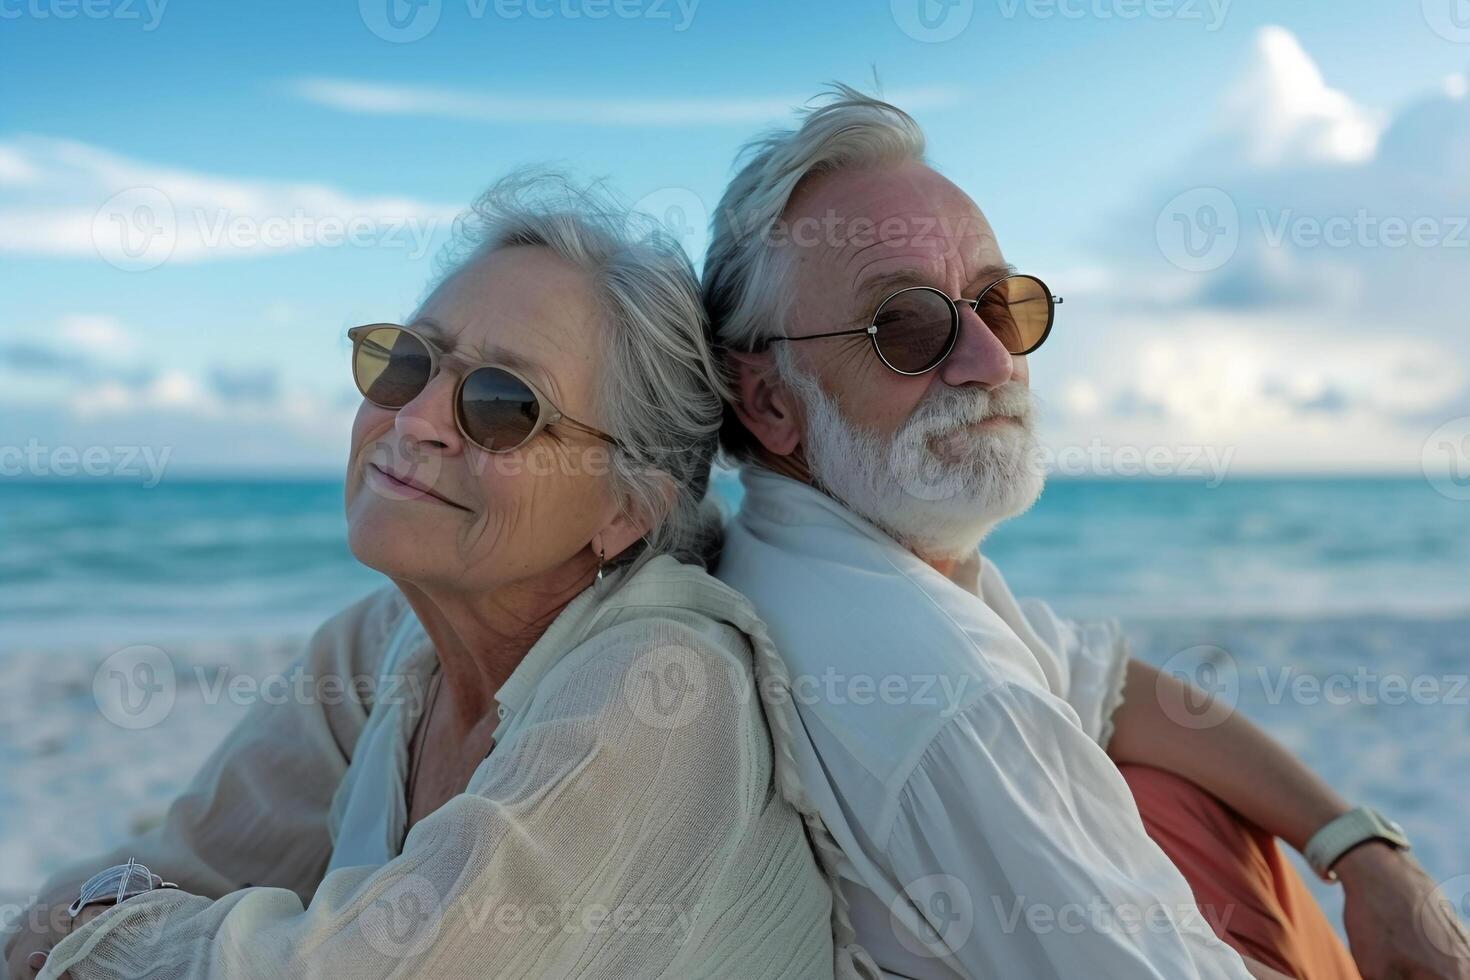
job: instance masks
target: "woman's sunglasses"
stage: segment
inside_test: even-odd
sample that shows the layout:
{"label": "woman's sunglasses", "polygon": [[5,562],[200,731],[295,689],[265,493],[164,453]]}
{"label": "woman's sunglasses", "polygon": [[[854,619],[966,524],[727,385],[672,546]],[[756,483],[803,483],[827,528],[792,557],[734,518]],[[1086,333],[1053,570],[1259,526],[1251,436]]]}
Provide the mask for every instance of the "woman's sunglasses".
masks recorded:
{"label": "woman's sunglasses", "polygon": [[[454,413],[458,429],[467,440],[489,453],[508,453],[522,446],[551,424],[570,426],[616,446],[620,443],[613,436],[566,416],[535,386],[508,367],[493,364],[473,365],[459,378],[454,397]],[[357,388],[370,403],[386,409],[400,409],[424,391],[439,369],[441,353],[430,341],[406,327],[392,324],[371,324],[353,328],[347,332],[353,343],[352,371]]]}
{"label": "woman's sunglasses", "polygon": [[[920,375],[938,367],[954,349],[959,335],[960,319],[958,303],[936,287],[914,286],[897,290],[882,300],[867,327],[795,337],[771,337],[765,342],[809,340],[867,333],[879,358],[890,369],[902,375]],[[962,299],[957,302],[972,307],[1012,355],[1026,355],[1037,349],[1048,336],[1054,321],[1054,307],[1063,300],[1053,295],[1038,277],[1015,273],[998,279],[972,300]]]}

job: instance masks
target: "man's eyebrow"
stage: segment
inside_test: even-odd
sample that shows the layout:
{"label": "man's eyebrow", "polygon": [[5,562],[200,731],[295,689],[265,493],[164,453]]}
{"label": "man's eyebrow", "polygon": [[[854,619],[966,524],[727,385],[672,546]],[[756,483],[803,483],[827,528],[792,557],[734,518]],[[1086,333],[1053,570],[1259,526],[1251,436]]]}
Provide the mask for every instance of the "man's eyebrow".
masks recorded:
{"label": "man's eyebrow", "polygon": [[[857,294],[860,305],[866,308],[872,308],[892,293],[900,289],[916,286],[934,286],[930,273],[917,269],[899,269],[880,274],[865,281],[858,287]],[[967,287],[964,294],[972,299],[975,291],[985,288],[1000,278],[1016,273],[1016,266],[1009,264],[996,264],[982,267]]]}
{"label": "man's eyebrow", "polygon": [[472,361],[502,365],[532,375],[539,381],[547,377],[540,365],[521,354],[493,344],[465,347],[450,339],[449,333],[440,322],[428,317],[420,317],[413,321],[410,327],[435,343],[443,353]]}

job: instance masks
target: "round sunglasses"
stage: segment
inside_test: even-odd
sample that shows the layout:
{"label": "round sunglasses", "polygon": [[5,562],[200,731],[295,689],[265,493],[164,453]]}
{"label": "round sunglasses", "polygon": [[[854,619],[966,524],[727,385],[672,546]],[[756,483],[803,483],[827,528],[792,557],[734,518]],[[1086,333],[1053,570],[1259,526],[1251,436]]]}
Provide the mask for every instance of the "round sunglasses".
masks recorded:
{"label": "round sunglasses", "polygon": [[[616,446],[621,444],[611,435],[564,415],[540,390],[510,367],[493,364],[473,364],[461,375],[454,393],[454,415],[459,432],[472,444],[490,453],[509,453],[523,446],[549,425],[569,426]],[[347,331],[353,343],[352,370],[355,384],[366,400],[385,409],[401,409],[421,393],[439,371],[441,352],[433,343],[409,328],[394,324],[368,324]]]}
{"label": "round sunglasses", "polygon": [[882,300],[867,327],[794,337],[768,337],[765,342],[802,341],[867,333],[877,356],[890,369],[905,376],[921,375],[940,366],[956,346],[960,325],[959,302],[972,308],[1013,355],[1029,354],[1041,346],[1049,334],[1054,321],[1055,306],[1063,302],[1039,278],[1024,274],[1010,274],[995,281],[974,299],[953,300],[944,292],[932,286],[912,286],[899,289]]}

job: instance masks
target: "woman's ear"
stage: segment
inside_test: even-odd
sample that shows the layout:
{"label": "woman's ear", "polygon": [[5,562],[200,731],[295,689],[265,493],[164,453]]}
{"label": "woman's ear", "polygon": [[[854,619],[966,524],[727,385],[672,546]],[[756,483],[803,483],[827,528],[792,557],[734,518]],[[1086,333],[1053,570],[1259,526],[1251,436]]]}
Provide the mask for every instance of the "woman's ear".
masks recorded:
{"label": "woman's ear", "polygon": [[802,431],[798,399],[778,377],[769,351],[755,352],[731,352],[726,353],[732,376],[733,400],[732,406],[741,424],[766,450],[777,456],[788,456],[796,451],[800,443]]}
{"label": "woman's ear", "polygon": [[653,480],[654,490],[650,501],[630,496],[620,500],[617,513],[594,537],[591,544],[594,555],[601,550],[605,561],[611,561],[647,534],[659,522],[665,519],[672,510],[677,500],[677,490],[673,478],[661,471],[653,470],[646,474]]}

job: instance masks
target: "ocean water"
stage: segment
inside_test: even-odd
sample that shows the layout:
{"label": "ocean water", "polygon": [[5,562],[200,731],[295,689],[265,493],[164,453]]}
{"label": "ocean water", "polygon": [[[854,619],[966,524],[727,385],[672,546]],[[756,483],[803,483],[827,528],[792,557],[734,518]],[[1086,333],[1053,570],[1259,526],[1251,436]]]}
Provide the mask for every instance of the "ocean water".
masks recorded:
{"label": "ocean water", "polygon": [[[1470,906],[1470,524],[1470,503],[1447,500],[1421,479],[1234,479],[1214,488],[1183,481],[1053,481],[1034,510],[997,530],[985,546],[1018,595],[1046,597],[1064,615],[1121,617],[1137,657],[1206,682],[1287,745],[1348,799],[1379,806],[1406,825],[1424,867]],[[260,678],[287,669],[305,635],[328,615],[384,581],[354,561],[347,548],[339,481],[171,481],[154,486],[94,482],[0,482],[0,689],[8,700],[0,722],[0,910],[24,908],[34,887],[61,864],[104,850],[154,822],[246,709],[184,682],[166,720],[124,732],[99,712],[93,684],[108,654],[134,644],[153,644],[168,654],[180,679],[223,671]],[[1307,879],[1335,921],[1342,892]],[[738,503],[739,483],[722,473],[715,490],[729,507]],[[66,834],[55,833],[58,814],[66,815]]]}
{"label": "ocean water", "polygon": [[[1019,595],[1044,596],[1065,614],[1138,618],[1260,615],[1311,616],[1386,614],[1441,616],[1470,612],[1470,505],[1438,495],[1426,481],[1411,479],[1231,480],[1215,488],[1187,481],[1053,481],[1031,512],[1000,527],[984,547]],[[174,479],[151,488],[120,482],[0,482],[0,653],[13,645],[127,640],[133,636],[303,630],[383,581],[355,562],[347,549],[339,481],[186,481]],[[738,481],[722,473],[715,490],[731,507],[739,500]]]}

